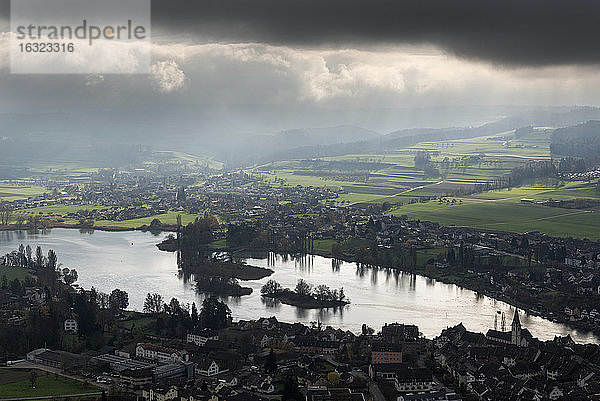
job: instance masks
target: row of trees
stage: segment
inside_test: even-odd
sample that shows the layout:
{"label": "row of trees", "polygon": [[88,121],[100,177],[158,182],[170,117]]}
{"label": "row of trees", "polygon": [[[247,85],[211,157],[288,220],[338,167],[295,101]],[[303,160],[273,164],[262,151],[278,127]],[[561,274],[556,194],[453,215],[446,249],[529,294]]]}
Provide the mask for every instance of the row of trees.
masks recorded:
{"label": "row of trees", "polygon": [[37,246],[34,254],[30,245],[25,246],[21,244],[18,249],[5,255],[2,262],[8,266],[36,269],[56,269],[57,265],[57,257],[55,252],[51,248],[48,252],[47,256],[45,256],[40,246]]}
{"label": "row of trees", "polygon": [[196,290],[221,295],[229,295],[237,290],[241,290],[242,288],[239,283],[237,279],[229,277],[207,276],[195,276],[196,286]]}
{"label": "row of trees", "polygon": [[9,253],[4,256],[2,263],[7,266],[22,267],[33,269],[38,269],[47,268],[56,269],[57,261],[56,253],[51,248],[48,252],[48,256],[45,257],[41,247],[39,246],[35,248],[35,256],[30,245],[24,246],[21,243],[18,250]]}
{"label": "row of trees", "polygon": [[24,246],[22,243],[17,250],[9,253],[4,257],[0,259],[0,264],[8,266],[26,268],[36,270],[36,274],[43,284],[48,285],[51,289],[56,285],[56,280],[62,278],[65,284],[70,285],[76,282],[78,278],[78,274],[76,270],[67,268],[60,269],[57,256],[54,250],[50,249],[45,257],[41,247],[37,246],[34,254],[30,245]]}
{"label": "row of trees", "polygon": [[233,247],[246,247],[256,250],[269,250],[280,253],[306,253],[314,250],[314,240],[309,233],[303,230],[286,230],[285,235],[280,235],[271,228],[264,228],[256,223],[248,222],[240,222],[242,223],[229,224],[227,230],[227,245]]}
{"label": "row of trees", "polygon": [[60,271],[56,253],[52,250],[48,251],[47,256],[45,256],[40,246],[37,246],[34,253],[29,245],[25,246],[22,243],[17,250],[11,252],[0,258],[0,265],[31,269],[36,271],[36,275],[42,286],[47,286],[54,289],[59,278],[64,277],[65,283],[70,284],[74,283],[77,279],[77,271],[68,269]]}
{"label": "row of trees", "polygon": [[176,298],[172,298],[170,302],[166,303],[161,295],[157,293],[148,293],[145,299],[143,307],[144,313],[151,314],[158,318],[162,317],[168,317],[173,328],[178,325],[191,330],[202,328],[220,329],[226,327],[229,323],[231,319],[231,311],[227,305],[214,296],[204,299],[199,313],[195,303],[190,304],[182,304]]}

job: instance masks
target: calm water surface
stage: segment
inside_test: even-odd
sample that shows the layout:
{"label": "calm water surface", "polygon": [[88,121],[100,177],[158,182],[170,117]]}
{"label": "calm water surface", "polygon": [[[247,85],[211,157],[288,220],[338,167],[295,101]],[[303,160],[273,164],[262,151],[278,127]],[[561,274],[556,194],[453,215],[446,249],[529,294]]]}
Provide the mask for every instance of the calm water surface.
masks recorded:
{"label": "calm water surface", "polygon": [[[494,325],[494,318],[498,311],[505,313],[508,328],[515,310],[509,305],[456,286],[442,283],[421,276],[383,269],[361,269],[351,262],[333,266],[331,259],[317,256],[308,256],[297,259],[273,256],[267,258],[247,258],[247,264],[272,268],[275,272],[271,277],[286,287],[293,288],[300,277],[314,285],[326,284],[333,288],[342,287],[351,301],[350,305],[343,309],[307,310],[264,300],[260,295],[260,288],[270,278],[241,283],[255,290],[251,296],[225,299],[235,319],[253,319],[263,316],[275,316],[282,321],[307,323],[318,320],[325,324],[358,332],[364,322],[378,330],[386,321],[417,324],[424,335],[431,338],[439,334],[442,329],[462,322],[470,331],[485,332]],[[129,293],[130,309],[141,310],[147,292],[159,292],[167,301],[173,296],[184,302],[200,304],[205,296],[196,292],[193,284],[178,273],[175,254],[160,251],[154,246],[166,236],[140,232],[102,232],[83,233],[70,229],[53,229],[46,232],[33,233],[23,232],[0,232],[0,254],[16,249],[21,244],[40,245],[45,253],[54,248],[63,267],[76,268],[79,274],[78,284],[87,289],[93,286],[106,293],[117,287]],[[540,339],[551,339],[556,335],[570,334],[577,342],[599,342],[593,334],[575,331],[566,326],[538,317],[521,314],[521,323]]]}

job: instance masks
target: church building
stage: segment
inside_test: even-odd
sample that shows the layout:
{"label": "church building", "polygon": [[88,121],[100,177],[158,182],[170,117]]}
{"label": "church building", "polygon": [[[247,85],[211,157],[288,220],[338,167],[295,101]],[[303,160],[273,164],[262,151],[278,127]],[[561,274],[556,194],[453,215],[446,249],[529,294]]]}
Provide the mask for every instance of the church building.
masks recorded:
{"label": "church building", "polygon": [[521,347],[526,347],[531,344],[533,337],[531,333],[527,329],[523,329],[521,325],[517,308],[515,312],[511,326],[511,331],[506,331],[506,332],[489,329],[485,337],[489,340],[499,343]]}

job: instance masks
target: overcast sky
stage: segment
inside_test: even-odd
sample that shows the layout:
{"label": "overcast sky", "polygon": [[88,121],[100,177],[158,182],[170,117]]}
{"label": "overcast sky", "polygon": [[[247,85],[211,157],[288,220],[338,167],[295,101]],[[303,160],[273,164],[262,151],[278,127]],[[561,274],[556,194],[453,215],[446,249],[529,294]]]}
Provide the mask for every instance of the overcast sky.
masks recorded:
{"label": "overcast sky", "polygon": [[[9,74],[8,1],[0,0],[0,112],[11,111],[77,110],[94,107],[140,107],[169,110],[250,105],[275,105],[279,108],[367,109],[467,105],[600,105],[600,2],[593,0],[243,0],[154,1],[152,10],[154,43],[152,74],[139,76],[107,75],[19,76]],[[316,121],[306,120],[305,126],[319,125]],[[100,62],[116,62],[108,58]]]}

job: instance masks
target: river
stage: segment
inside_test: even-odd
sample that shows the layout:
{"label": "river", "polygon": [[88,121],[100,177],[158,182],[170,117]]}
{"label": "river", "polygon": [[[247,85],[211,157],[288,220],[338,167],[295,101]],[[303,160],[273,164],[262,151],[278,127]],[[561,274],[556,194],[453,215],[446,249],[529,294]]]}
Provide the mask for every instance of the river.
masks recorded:
{"label": "river", "polygon": [[[293,288],[300,277],[314,285],[325,284],[333,288],[343,287],[352,304],[342,309],[306,310],[265,300],[260,295],[260,288],[269,278],[241,283],[255,290],[250,296],[224,299],[231,309],[234,319],[255,319],[261,317],[275,316],[282,321],[308,323],[314,321],[358,332],[364,322],[378,331],[385,322],[415,323],[428,339],[439,335],[442,329],[462,322],[468,330],[484,333],[494,326],[494,318],[499,312],[505,314],[508,331],[515,310],[510,305],[451,284],[446,284],[421,276],[388,269],[360,269],[353,263],[345,263],[335,266],[331,259],[312,255],[294,259],[272,254],[269,258],[246,258],[247,264],[272,268],[275,272],[271,277],[286,287]],[[141,310],[147,292],[159,292],[168,302],[173,296],[186,303],[196,302],[199,307],[205,295],[195,292],[193,281],[187,280],[178,272],[175,253],[161,252],[155,245],[163,239],[165,234],[156,235],[140,231],[117,232],[94,231],[85,233],[72,229],[54,229],[44,232],[6,231],[0,233],[0,253],[4,254],[18,248],[19,244],[41,246],[44,252],[54,248],[63,267],[75,268],[79,274],[78,284],[87,289],[93,286],[100,291],[109,292],[116,287],[129,293],[130,309]],[[576,331],[564,325],[521,313],[521,324],[542,340],[552,339],[556,335],[570,334],[577,342],[599,342],[597,337],[590,333]],[[501,315],[498,315],[498,330],[501,323]]]}

